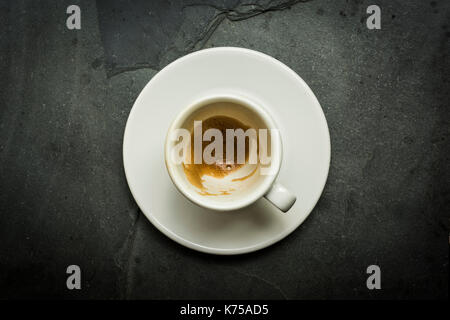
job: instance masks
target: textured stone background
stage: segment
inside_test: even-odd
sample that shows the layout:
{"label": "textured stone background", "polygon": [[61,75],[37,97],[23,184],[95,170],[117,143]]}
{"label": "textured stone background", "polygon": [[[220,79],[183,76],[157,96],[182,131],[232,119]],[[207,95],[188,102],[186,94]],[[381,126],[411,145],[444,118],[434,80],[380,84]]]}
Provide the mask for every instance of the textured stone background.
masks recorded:
{"label": "textured stone background", "polygon": [[[9,1],[0,0],[0,298],[270,298],[281,299],[370,298],[448,298],[449,152],[449,71],[450,1],[331,0],[293,1],[254,1],[254,7],[243,1],[192,1]],[[139,92],[155,73],[171,61],[192,50],[215,46],[240,46],[262,51],[277,58],[299,73],[317,95],[328,121],[332,142],[332,160],[329,178],[321,200],[303,225],[280,243],[256,253],[233,257],[212,256],[191,251],[171,241],[154,228],[140,212],[128,189],[122,167],[122,137],[127,116]],[[81,291],[67,291],[65,268],[71,264],[81,265],[83,275]],[[382,268],[382,291],[366,290],[366,267],[376,263]],[[368,30],[365,25],[366,7],[376,3],[382,8],[382,30]],[[76,31],[66,29],[66,9],[69,4],[79,4],[82,11],[82,30]]]}

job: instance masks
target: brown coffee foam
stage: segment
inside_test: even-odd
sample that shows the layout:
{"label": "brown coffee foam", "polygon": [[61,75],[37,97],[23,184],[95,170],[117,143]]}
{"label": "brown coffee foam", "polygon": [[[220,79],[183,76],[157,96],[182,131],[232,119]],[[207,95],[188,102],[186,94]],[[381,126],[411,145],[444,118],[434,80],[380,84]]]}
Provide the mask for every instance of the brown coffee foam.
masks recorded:
{"label": "brown coffee foam", "polygon": [[[204,185],[204,175],[216,178],[221,179],[235,172],[244,166],[248,162],[249,152],[249,140],[246,136],[245,143],[245,163],[241,164],[237,163],[237,142],[235,137],[234,150],[234,160],[232,164],[226,162],[226,129],[241,129],[245,132],[249,128],[255,129],[257,133],[259,128],[266,128],[265,124],[259,117],[255,117],[255,113],[248,108],[239,104],[232,102],[223,101],[209,104],[201,107],[186,120],[183,126],[191,132],[191,156],[190,163],[183,163],[183,170],[189,183],[198,188],[201,195],[229,195],[234,189],[223,190],[218,194],[208,192]],[[194,121],[202,120],[202,138],[205,131],[212,128],[220,130],[223,138],[223,160],[213,164],[202,163],[200,164],[194,164]],[[253,176],[257,170],[258,166],[249,173],[242,177],[233,179],[232,181],[243,181]],[[202,141],[202,154],[205,147],[209,145],[212,141]]]}
{"label": "brown coffee foam", "polygon": [[[191,133],[191,155],[190,164],[183,163],[183,168],[188,181],[193,185],[201,190],[203,195],[212,195],[207,193],[204,186],[202,177],[206,175],[217,178],[222,178],[232,173],[241,168],[245,164],[239,164],[237,159],[238,153],[237,142],[235,137],[234,150],[234,159],[231,163],[226,161],[227,157],[226,144],[226,130],[231,129],[236,130],[241,128],[244,132],[251,127],[245,125],[238,120],[230,117],[219,115],[221,116],[213,116],[202,121],[202,135],[209,129],[217,129],[222,133],[223,141],[223,152],[222,159],[218,160],[218,162],[212,164],[208,164],[203,161],[199,164],[194,164],[194,129]],[[248,138],[245,138],[245,163],[248,163],[249,149],[249,143]],[[202,155],[204,150],[212,141],[202,141]],[[252,175],[249,175],[245,177],[239,178],[239,180],[245,180]],[[225,190],[222,194],[229,194]]]}

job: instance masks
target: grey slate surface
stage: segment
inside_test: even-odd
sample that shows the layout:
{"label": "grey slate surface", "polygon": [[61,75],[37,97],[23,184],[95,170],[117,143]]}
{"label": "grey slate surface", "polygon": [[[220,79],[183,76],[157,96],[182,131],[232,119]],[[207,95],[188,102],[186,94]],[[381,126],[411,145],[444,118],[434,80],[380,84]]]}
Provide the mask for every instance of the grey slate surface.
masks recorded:
{"label": "grey slate surface", "polygon": [[[256,1],[257,6],[245,6],[251,2],[213,1],[214,6],[189,6],[189,1],[149,2],[103,1],[22,1],[0,1],[0,182],[0,298],[60,297],[65,298],[247,298],[308,299],[448,298],[449,156],[449,69],[450,3],[446,1],[335,1],[317,0],[295,3]],[[167,63],[192,50],[217,46],[238,46],[258,50],[276,57],[301,75],[316,94],[325,112],[332,138],[332,160],[328,182],[317,206],[302,226],[279,244],[255,253],[232,257],[212,256],[191,251],[171,241],[154,228],[140,212],[127,187],[122,164],[122,137],[127,116],[140,90]],[[70,291],[65,288],[66,266],[76,264],[82,268],[82,291]],[[382,269],[382,290],[370,291],[365,287],[366,267],[377,263]],[[66,7],[77,3],[82,9],[82,29],[77,31],[65,28]],[[366,7],[377,3],[382,9],[382,30],[368,30],[365,25]]]}

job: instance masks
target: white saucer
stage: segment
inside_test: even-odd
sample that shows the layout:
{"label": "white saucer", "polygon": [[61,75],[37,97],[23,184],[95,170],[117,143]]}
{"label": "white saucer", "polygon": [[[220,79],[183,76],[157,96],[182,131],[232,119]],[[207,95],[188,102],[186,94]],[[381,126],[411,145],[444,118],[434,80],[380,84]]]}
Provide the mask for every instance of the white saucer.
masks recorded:
{"label": "white saucer", "polygon": [[[284,238],[299,226],[313,209],[321,194],[327,178],[330,161],[330,138],[326,120],[320,105],[310,88],[294,71],[270,56],[251,50],[240,48],[223,47],[203,50],[185,56],[173,62],[154,76],[141,92],[130,113],[125,129],[123,151],[125,173],[131,191],[142,212],[163,233],[180,244],[199,251],[216,254],[240,254],[262,249]],[[267,107],[279,127],[283,144],[283,163],[277,180],[297,195],[297,201],[285,215],[266,200],[262,198],[248,208],[230,212],[215,212],[197,206],[182,196],[171,182],[164,163],[164,141],[170,123],[184,107],[204,96],[225,93],[244,95]]]}

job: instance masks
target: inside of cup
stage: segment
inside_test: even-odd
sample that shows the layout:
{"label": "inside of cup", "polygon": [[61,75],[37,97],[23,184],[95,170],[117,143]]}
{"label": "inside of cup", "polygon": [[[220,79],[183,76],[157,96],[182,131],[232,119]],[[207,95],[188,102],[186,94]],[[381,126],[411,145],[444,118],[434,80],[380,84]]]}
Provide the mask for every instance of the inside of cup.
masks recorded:
{"label": "inside of cup", "polygon": [[[273,174],[267,174],[267,169],[272,163],[261,162],[260,152],[261,146],[260,142],[261,137],[265,138],[265,154],[271,157],[272,153],[271,129],[273,129],[273,125],[260,109],[244,102],[231,99],[216,99],[212,101],[205,101],[189,109],[189,113],[177,124],[178,128],[186,129],[193,136],[195,131],[194,124],[198,125],[198,120],[205,124],[208,119],[224,117],[236,119],[246,127],[255,130],[257,138],[253,145],[253,152],[256,144],[257,160],[246,158],[245,162],[236,169],[223,176],[205,174],[201,176],[201,182],[198,178],[193,179],[191,173],[187,168],[196,168],[194,163],[188,159],[193,160],[191,153],[182,155],[187,161],[173,166],[172,177],[180,190],[197,203],[207,206],[225,210],[232,207],[239,207],[240,203],[261,197],[273,180]],[[247,148],[250,144],[249,136],[245,141]],[[261,129],[266,131],[266,136],[261,135]],[[195,139],[190,139],[190,147]],[[247,150],[247,157],[250,150]],[[223,139],[227,139],[224,134]]]}

